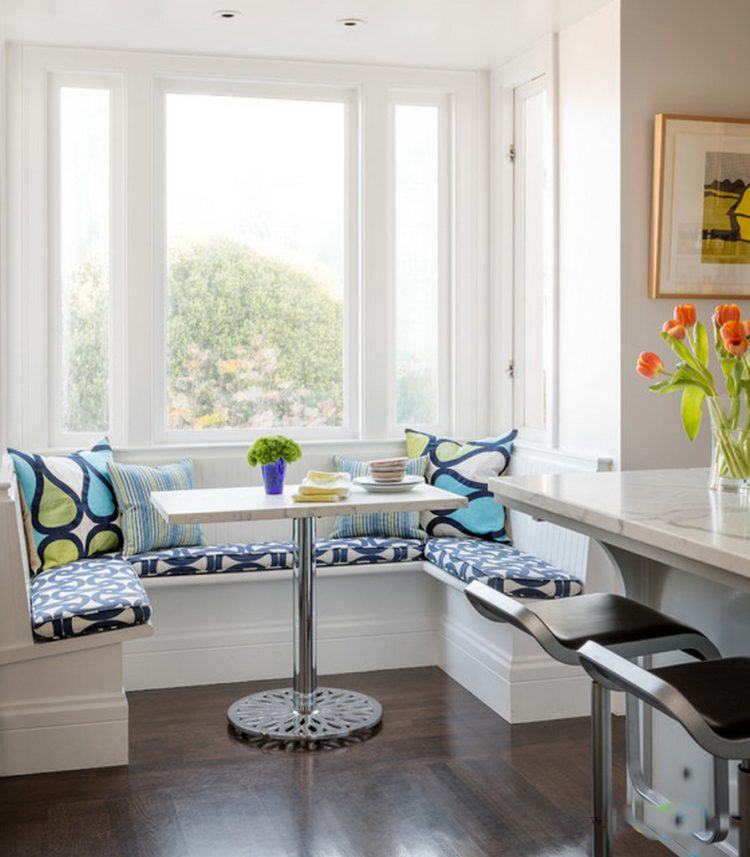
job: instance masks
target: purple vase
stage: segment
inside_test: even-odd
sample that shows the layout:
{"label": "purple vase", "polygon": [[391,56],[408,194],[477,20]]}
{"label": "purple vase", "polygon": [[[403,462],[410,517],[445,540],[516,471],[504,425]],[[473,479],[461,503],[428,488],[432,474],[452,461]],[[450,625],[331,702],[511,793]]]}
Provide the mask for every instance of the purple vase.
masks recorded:
{"label": "purple vase", "polygon": [[261,466],[262,474],[265,486],[266,493],[270,495],[277,495],[283,493],[285,473],[287,463],[283,458],[279,458],[275,462]]}

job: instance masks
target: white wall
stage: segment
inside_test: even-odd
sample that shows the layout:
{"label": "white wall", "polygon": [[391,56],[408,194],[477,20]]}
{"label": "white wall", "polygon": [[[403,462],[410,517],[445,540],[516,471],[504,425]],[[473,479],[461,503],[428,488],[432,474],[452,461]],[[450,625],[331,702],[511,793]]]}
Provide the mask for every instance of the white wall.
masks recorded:
{"label": "white wall", "polygon": [[[707,466],[709,458],[709,434],[705,426],[695,444],[691,445],[681,430],[678,397],[659,397],[649,394],[633,367],[638,353],[643,350],[662,351],[658,332],[664,320],[671,317],[672,301],[647,298],[653,123],[654,114],[661,112],[738,117],[750,116],[747,82],[750,72],[750,56],[747,40],[750,29],[750,4],[745,0],[722,0],[719,4],[699,0],[622,0],[621,29],[621,218],[621,275],[622,449],[621,464],[623,468]],[[695,301],[704,321],[719,300]]]}
{"label": "white wall", "polygon": [[559,35],[558,109],[559,113],[559,297],[560,352],[559,433],[561,448],[619,459],[619,291],[620,287],[619,206],[620,189],[619,64],[619,40],[620,2],[616,0],[590,16],[562,30]]}
{"label": "white wall", "polygon": [[[0,355],[5,355],[6,293],[6,244],[5,240],[6,220],[6,148],[5,144],[6,114],[5,44],[6,18],[4,7],[0,3]],[[0,403],[6,402],[6,375],[7,369],[5,360],[0,360]],[[6,416],[7,409],[3,407],[0,411],[0,448],[4,447],[7,433]]]}

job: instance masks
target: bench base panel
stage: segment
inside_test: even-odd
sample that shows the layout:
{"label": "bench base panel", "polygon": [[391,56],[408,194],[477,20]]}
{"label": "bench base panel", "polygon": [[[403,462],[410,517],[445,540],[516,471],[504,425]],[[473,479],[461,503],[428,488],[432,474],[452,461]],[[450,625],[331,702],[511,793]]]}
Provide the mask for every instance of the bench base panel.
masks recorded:
{"label": "bench base panel", "polygon": [[0,670],[0,776],[122,765],[128,764],[128,705],[122,686],[122,652],[120,643],[5,665]]}
{"label": "bench base panel", "polygon": [[[135,690],[244,681],[290,679],[292,672],[292,575],[260,572],[251,581],[245,572],[242,579],[213,575],[214,581],[171,581],[165,586],[147,586],[155,618],[155,634],[150,638],[126,643],[124,672],[126,689]],[[436,656],[439,598],[439,586],[422,572],[420,562],[400,566],[371,566],[320,570],[318,582],[318,674],[329,674],[436,665]]]}
{"label": "bench base panel", "polygon": [[582,669],[561,664],[546,655],[530,637],[506,624],[490,622],[475,612],[460,590],[442,586],[444,601],[439,638],[439,667],[511,724],[589,716],[590,708],[590,680]]}

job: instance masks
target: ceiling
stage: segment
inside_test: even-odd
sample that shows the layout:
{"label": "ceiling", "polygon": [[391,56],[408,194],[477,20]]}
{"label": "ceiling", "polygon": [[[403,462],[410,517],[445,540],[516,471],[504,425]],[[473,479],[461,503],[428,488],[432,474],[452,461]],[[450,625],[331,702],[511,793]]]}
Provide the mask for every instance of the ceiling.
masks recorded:
{"label": "ceiling", "polygon": [[[137,49],[451,68],[490,68],[521,52],[545,33],[558,30],[605,4],[610,0],[0,0],[6,40],[38,44]],[[241,10],[241,16],[229,21],[212,16],[213,11],[224,8]],[[337,20],[352,17],[364,19],[365,23],[353,29],[342,26]]]}

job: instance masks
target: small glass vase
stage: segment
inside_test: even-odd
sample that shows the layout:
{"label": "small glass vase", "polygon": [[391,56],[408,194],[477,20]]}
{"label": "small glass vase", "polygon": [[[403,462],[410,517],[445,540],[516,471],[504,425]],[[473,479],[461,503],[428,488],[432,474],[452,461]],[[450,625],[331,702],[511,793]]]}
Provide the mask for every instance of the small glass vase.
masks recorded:
{"label": "small glass vase", "polygon": [[261,465],[261,468],[266,494],[273,495],[283,494],[284,482],[287,463],[282,457],[273,462],[269,464]]}
{"label": "small glass vase", "polygon": [[750,492],[750,414],[746,397],[743,395],[739,397],[706,397],[711,421],[712,437],[712,457],[709,484],[711,490],[729,492]]}

